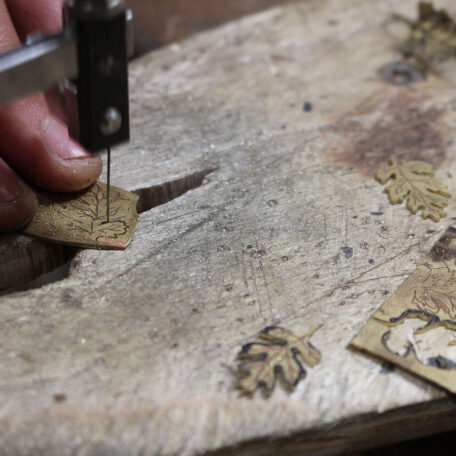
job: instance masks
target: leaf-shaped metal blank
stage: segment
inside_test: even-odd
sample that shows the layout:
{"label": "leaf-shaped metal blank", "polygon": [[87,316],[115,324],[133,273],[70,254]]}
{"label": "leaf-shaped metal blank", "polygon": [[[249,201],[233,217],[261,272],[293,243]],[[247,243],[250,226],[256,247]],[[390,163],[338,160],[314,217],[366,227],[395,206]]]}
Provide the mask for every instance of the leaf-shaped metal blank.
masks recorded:
{"label": "leaf-shaped metal blank", "polygon": [[388,165],[379,169],[376,176],[377,180],[383,184],[390,180],[392,181],[385,190],[387,193],[392,204],[398,204],[408,197],[407,202],[407,207],[414,215],[419,209],[423,219],[429,218],[437,222],[446,215],[443,209],[448,205],[448,200],[451,196],[448,192],[447,186],[433,176],[434,172],[430,164],[420,161],[415,161],[399,164],[395,157],[391,157]]}
{"label": "leaf-shaped metal blank", "polygon": [[246,394],[252,394],[258,386],[269,392],[273,391],[277,379],[279,375],[288,388],[294,388],[306,374],[304,364],[310,367],[317,365],[321,359],[320,352],[310,344],[310,339],[319,327],[315,328],[305,335],[300,337],[283,328],[272,326],[265,329],[258,334],[258,338],[265,342],[255,342],[244,345],[237,359],[241,361],[238,367],[238,388]]}
{"label": "leaf-shaped metal blank", "polygon": [[71,195],[39,194],[39,209],[31,222],[22,232],[47,241],[85,248],[122,250],[126,248],[129,243],[136,228],[138,217],[136,209],[137,195],[116,187],[111,186],[110,197],[110,219],[108,223],[106,218],[107,200],[107,185],[98,181],[88,189],[80,193]]}

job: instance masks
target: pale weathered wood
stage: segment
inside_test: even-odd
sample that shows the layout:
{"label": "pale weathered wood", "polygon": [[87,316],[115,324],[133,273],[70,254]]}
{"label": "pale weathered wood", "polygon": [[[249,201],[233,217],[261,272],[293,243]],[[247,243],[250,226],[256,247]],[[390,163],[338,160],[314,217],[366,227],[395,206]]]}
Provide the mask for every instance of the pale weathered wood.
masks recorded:
{"label": "pale weathered wood", "polygon": [[[392,10],[414,16],[416,1],[316,0],[253,16],[142,58],[132,68],[133,141],[113,154],[113,184],[133,191],[175,181],[202,184],[176,199],[143,213],[131,246],[124,252],[83,251],[76,256],[67,279],[35,290],[3,296],[0,300],[0,447],[12,454],[37,455],[172,455],[219,451],[238,445],[248,454],[276,454],[278,441],[289,451],[325,454],[377,444],[453,427],[456,405],[439,390],[397,370],[391,372],[376,361],[345,347],[369,317],[406,277],[455,216],[456,199],[451,199],[447,218],[437,224],[414,216],[400,206],[391,206],[374,177],[375,167],[394,153],[399,157],[431,160],[454,195],[456,110],[456,63],[448,62],[426,81],[404,89],[386,85],[376,71],[398,57],[382,25]],[[230,370],[240,346],[269,324],[280,324],[300,335],[319,324],[324,325],[311,339],[323,358],[291,396],[279,389],[267,400],[259,395],[251,400],[238,397]],[[311,112],[302,111],[304,100],[314,104]],[[443,2],[456,14],[450,1]]]}

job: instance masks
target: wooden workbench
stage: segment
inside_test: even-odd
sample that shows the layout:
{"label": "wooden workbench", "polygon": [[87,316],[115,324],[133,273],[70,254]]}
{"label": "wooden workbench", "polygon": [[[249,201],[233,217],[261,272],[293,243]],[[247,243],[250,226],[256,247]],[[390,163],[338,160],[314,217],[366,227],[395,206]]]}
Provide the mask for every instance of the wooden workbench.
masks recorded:
{"label": "wooden workbench", "polygon": [[[132,243],[124,252],[82,251],[75,256],[66,277],[30,291],[3,294],[0,300],[0,447],[5,454],[38,455],[190,455],[208,452],[215,455],[329,454],[354,450],[456,428],[456,402],[445,393],[409,375],[345,347],[371,315],[415,267],[420,257],[456,218],[456,198],[451,199],[447,218],[437,224],[412,215],[401,206],[391,206],[374,177],[376,167],[390,157],[428,159],[456,196],[455,174],[456,104],[456,62],[447,62],[425,81],[405,87],[391,86],[379,77],[378,68],[399,58],[383,25],[393,10],[414,18],[417,2],[393,0],[313,0],[250,17],[148,55],[132,65],[132,143],[113,152],[113,184],[140,193],[142,215]],[[271,397],[241,398],[234,388],[235,355],[260,329],[276,323],[301,335],[318,324],[324,325],[311,339],[323,358],[291,395],[279,387]],[[53,258],[47,264],[57,264],[55,248],[17,235],[3,239],[3,264],[8,257],[10,271],[20,263],[27,278],[38,268],[35,256]],[[438,2],[456,14],[450,0]]]}

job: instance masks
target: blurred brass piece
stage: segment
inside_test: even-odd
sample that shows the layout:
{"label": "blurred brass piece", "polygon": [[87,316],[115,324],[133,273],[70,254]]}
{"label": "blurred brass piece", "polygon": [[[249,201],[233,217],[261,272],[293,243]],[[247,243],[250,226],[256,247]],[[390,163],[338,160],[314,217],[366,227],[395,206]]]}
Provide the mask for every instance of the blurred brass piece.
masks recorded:
{"label": "blurred brass piece", "polygon": [[456,50],[456,23],[450,15],[444,10],[439,10],[435,9],[432,3],[424,2],[420,2],[418,8],[418,20],[412,21],[399,15],[394,15],[394,18],[406,23],[410,28],[410,34],[406,39],[398,48],[405,58],[414,58],[419,65],[425,68],[430,68],[435,64],[446,60],[455,56]]}

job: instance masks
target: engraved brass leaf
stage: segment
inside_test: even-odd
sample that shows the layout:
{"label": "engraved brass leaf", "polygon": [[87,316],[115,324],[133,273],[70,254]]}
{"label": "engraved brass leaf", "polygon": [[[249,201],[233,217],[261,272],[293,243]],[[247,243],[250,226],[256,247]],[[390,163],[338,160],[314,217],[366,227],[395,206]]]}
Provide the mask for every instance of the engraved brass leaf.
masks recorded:
{"label": "engraved brass leaf", "polygon": [[320,363],[321,357],[320,353],[309,341],[312,336],[321,326],[316,327],[304,336],[300,337],[283,328],[272,326],[265,329],[258,334],[258,339],[265,342],[255,342],[244,345],[237,358],[241,361],[238,367],[238,382],[237,386],[244,394],[252,394],[259,387],[270,393],[274,387],[279,376],[288,388],[294,388],[306,374],[304,364],[313,367]]}
{"label": "engraved brass leaf", "polygon": [[107,185],[98,181],[88,189],[80,193],[69,196],[43,194],[39,194],[39,208],[34,218],[23,232],[32,236],[52,242],[71,245],[84,248],[111,249],[121,250],[126,248],[136,228],[138,217],[136,210],[137,195],[111,185],[110,204],[110,220],[107,224],[106,214],[107,200]]}
{"label": "engraved brass leaf", "polygon": [[425,312],[430,312],[434,314],[440,313],[445,315],[451,319],[456,320],[456,271],[449,269],[437,270],[427,265],[423,265],[421,269],[423,273],[422,279],[414,292],[412,303],[417,308]]}
{"label": "engraved brass leaf", "polygon": [[420,161],[413,161],[399,164],[395,157],[391,157],[388,165],[380,168],[376,174],[376,178],[380,183],[385,184],[388,180],[392,180],[385,191],[386,191],[392,204],[396,204],[400,203],[407,197],[407,207],[414,215],[419,209],[423,219],[429,218],[437,222],[446,215],[443,209],[448,205],[448,200],[451,196],[447,190],[447,186],[434,177],[434,171],[430,164]]}

